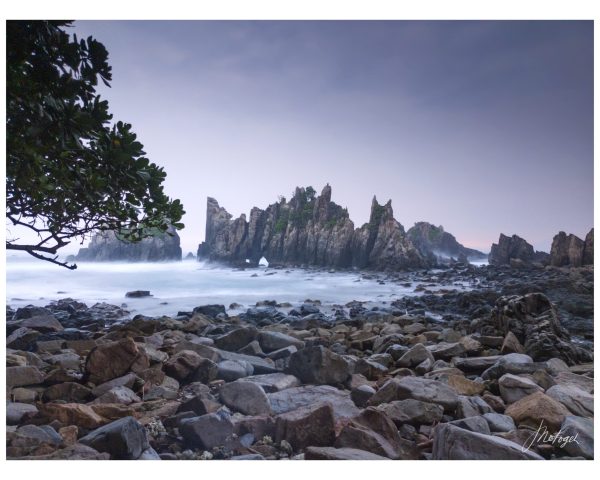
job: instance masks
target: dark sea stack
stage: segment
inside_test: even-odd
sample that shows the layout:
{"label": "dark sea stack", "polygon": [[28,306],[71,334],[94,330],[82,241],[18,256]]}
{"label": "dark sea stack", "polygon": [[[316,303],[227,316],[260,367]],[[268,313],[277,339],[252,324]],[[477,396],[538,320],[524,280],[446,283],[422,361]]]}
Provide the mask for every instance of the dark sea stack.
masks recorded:
{"label": "dark sea stack", "polygon": [[573,234],[568,235],[564,232],[560,232],[554,237],[551,249],[550,258],[551,265],[559,267],[567,266],[574,267],[580,267],[584,265],[593,265],[593,228],[586,236],[585,241],[581,239]]}
{"label": "dark sea stack", "polygon": [[92,238],[87,248],[81,248],[74,260],[78,261],[94,261],[98,262],[109,261],[146,262],[171,261],[180,261],[182,257],[182,251],[180,245],[180,237],[172,226],[166,232],[152,237],[145,238],[139,242],[126,242],[119,239],[114,231],[100,232]]}
{"label": "dark sea stack", "polygon": [[489,263],[496,266],[503,265],[528,264],[535,262],[544,264],[548,262],[549,255],[544,252],[535,251],[532,245],[522,238],[516,235],[509,237],[501,233],[497,244],[493,244],[488,259]]}
{"label": "dark sea stack", "polygon": [[585,240],[583,260],[583,265],[594,265],[594,229],[592,228],[586,236]]}
{"label": "dark sea stack", "polygon": [[473,249],[467,248],[460,244],[453,235],[445,231],[442,226],[436,226],[426,222],[418,222],[407,231],[407,236],[423,256],[432,258],[439,263],[445,263],[452,259],[460,261],[465,260],[482,260],[488,256],[482,252]]}
{"label": "dark sea stack", "polygon": [[355,230],[347,210],[331,201],[331,187],[327,184],[318,197],[312,187],[296,188],[293,196],[288,202],[284,197],[264,210],[255,207],[251,210],[249,220],[243,215],[235,219],[211,197],[207,201],[206,240],[198,248],[198,258],[235,265],[257,266],[263,256],[273,265],[297,265],[346,268],[353,267],[381,270],[424,267],[427,262],[407,237],[402,225],[393,218],[393,211],[390,202],[382,206],[373,199],[370,222]]}
{"label": "dark sea stack", "polygon": [[425,266],[427,262],[408,238],[402,225],[393,218],[393,211],[390,199],[385,205],[380,205],[375,197],[373,197],[369,222],[354,232],[352,254],[352,266],[359,268],[366,268],[380,270],[391,270],[417,268]]}

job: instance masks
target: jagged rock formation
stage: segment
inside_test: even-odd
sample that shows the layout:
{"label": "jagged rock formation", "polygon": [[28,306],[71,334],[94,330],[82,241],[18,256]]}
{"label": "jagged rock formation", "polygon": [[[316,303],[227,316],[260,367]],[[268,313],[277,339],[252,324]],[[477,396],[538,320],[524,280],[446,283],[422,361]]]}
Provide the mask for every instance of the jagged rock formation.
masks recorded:
{"label": "jagged rock formation", "polygon": [[420,268],[428,265],[428,260],[423,257],[407,237],[402,225],[394,219],[391,201],[382,206],[373,198],[369,223],[356,230],[345,209],[331,201],[331,188],[328,184],[317,198],[313,188],[297,188],[289,202],[284,198],[262,210],[256,207],[251,210],[249,222],[244,214],[235,220],[214,198],[207,198],[206,240],[198,248],[198,259],[205,259],[233,264],[256,266],[263,256],[273,265],[307,265],[344,268],[351,267],[382,270],[393,269]]}
{"label": "jagged rock formation", "polygon": [[168,231],[152,237],[145,238],[139,242],[126,242],[119,239],[114,231],[101,232],[93,236],[87,248],[80,249],[74,260],[79,261],[128,261],[133,262],[180,261],[182,257],[182,251],[180,245],[180,239],[174,227],[169,227]]}
{"label": "jagged rock formation", "polygon": [[553,239],[550,255],[550,263],[554,266],[571,266],[578,267],[585,265],[593,264],[593,227],[586,236],[585,242],[573,234],[568,235],[564,232],[559,232]]}
{"label": "jagged rock formation", "polygon": [[583,350],[573,343],[567,330],[562,327],[555,309],[549,299],[542,293],[533,293],[522,296],[507,296],[499,298],[490,318],[490,322],[505,335],[512,332],[524,347],[526,353],[536,361],[544,361],[553,358],[561,358],[570,365],[584,361],[590,361],[589,353]]}
{"label": "jagged rock formation", "polygon": [[452,234],[445,232],[442,226],[438,227],[427,222],[418,222],[407,231],[407,236],[412,242],[423,256],[429,258],[438,263],[446,263],[452,259],[463,262],[468,262],[468,260],[480,260],[485,259],[487,255],[479,251],[473,249],[467,248],[460,244]]}
{"label": "jagged rock formation", "polygon": [[532,245],[522,238],[516,235],[509,237],[501,233],[497,244],[493,244],[489,255],[488,260],[491,265],[509,265],[528,264],[534,262],[547,263],[549,257],[547,253],[543,252],[535,251]]}

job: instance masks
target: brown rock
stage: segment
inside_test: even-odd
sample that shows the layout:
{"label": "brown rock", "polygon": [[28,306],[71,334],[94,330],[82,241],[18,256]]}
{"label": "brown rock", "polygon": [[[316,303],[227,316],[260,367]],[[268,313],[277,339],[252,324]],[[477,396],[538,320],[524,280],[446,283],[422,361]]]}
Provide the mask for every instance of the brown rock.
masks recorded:
{"label": "brown rock", "polygon": [[98,415],[102,417],[108,421],[112,421],[128,416],[136,416],[135,410],[132,406],[120,404],[115,404],[108,403],[104,404],[92,404],[88,406]]}
{"label": "brown rock", "polygon": [[485,386],[483,383],[479,383],[472,381],[468,379],[463,376],[457,375],[448,375],[448,385],[454,389],[458,394],[470,396],[475,395],[479,395],[485,390]]}
{"label": "brown rock", "polygon": [[517,353],[521,353],[521,354],[525,353],[525,350],[515,335],[510,331],[506,335],[503,342],[501,349],[501,354]]}
{"label": "brown rock", "polygon": [[[101,453],[92,448],[77,443],[64,449],[56,450],[55,452],[43,455],[22,457],[22,459],[29,460],[108,460],[111,456],[107,453]],[[18,456],[14,459],[20,459]]]}
{"label": "brown rock", "polygon": [[74,425],[64,427],[60,428],[58,432],[62,438],[64,443],[68,446],[77,443],[79,431],[78,426]]}
{"label": "brown rock", "polygon": [[239,417],[235,416],[231,418],[234,428],[234,433],[239,437],[240,437],[250,432],[256,439],[261,439],[265,436],[275,437],[275,423],[273,418],[267,415],[260,415],[258,416],[247,416]]}
{"label": "brown rock", "polygon": [[372,407],[369,407],[364,410],[348,424],[344,426],[335,443],[335,447],[340,448],[353,448],[366,451],[393,459],[413,459],[418,458],[418,454],[410,449],[406,447],[405,443],[400,436],[396,427],[392,421],[383,413]]}
{"label": "brown rock", "polygon": [[134,341],[130,337],[117,341],[99,345],[91,351],[86,360],[85,371],[92,383],[99,384],[124,375],[131,370],[134,371],[139,368],[148,367],[149,363],[146,354],[140,351]]}
{"label": "brown rock", "polygon": [[196,352],[189,350],[182,350],[174,355],[166,362],[164,367],[166,374],[180,381],[184,381],[189,378],[193,374],[203,361],[202,357]]}
{"label": "brown rock", "polygon": [[64,425],[74,425],[90,429],[95,429],[107,423],[107,420],[95,412],[90,406],[76,403],[66,403],[62,404],[54,403],[48,403],[44,404],[38,404],[38,408],[41,415],[49,421],[57,420]]}
{"label": "brown rock", "polygon": [[498,396],[492,394],[488,392],[485,392],[482,397],[482,398],[495,412],[499,413],[503,413],[506,407],[504,402],[502,398]]}
{"label": "brown rock", "polygon": [[556,431],[560,428],[565,416],[570,415],[569,410],[560,403],[545,394],[541,392],[536,392],[519,400],[507,407],[505,414],[511,417],[519,425],[528,426],[537,430],[540,426],[542,421],[550,431]]}
{"label": "brown rock", "polygon": [[51,402],[57,400],[61,400],[69,402],[84,402],[92,396],[92,391],[87,387],[75,382],[66,382],[53,385],[46,389],[43,394],[43,400]]}

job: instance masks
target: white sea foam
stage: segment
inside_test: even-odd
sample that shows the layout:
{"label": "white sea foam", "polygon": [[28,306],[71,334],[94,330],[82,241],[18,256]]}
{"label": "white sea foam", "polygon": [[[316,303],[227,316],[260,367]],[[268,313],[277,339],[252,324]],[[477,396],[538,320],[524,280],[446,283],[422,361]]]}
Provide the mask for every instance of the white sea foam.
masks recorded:
{"label": "white sea foam", "polygon": [[[376,280],[362,278],[360,272],[345,272],[333,273],[310,271],[298,269],[276,270],[263,267],[241,271],[228,268],[209,266],[193,261],[166,263],[79,263],[77,270],[71,271],[46,262],[18,257],[8,257],[6,265],[7,284],[6,303],[14,308],[30,304],[43,306],[54,300],[70,297],[84,302],[90,306],[98,301],[119,305],[125,303],[131,312],[149,315],[173,315],[180,311],[188,311],[199,305],[214,303],[227,305],[236,302],[246,307],[255,305],[256,301],[273,300],[299,305],[307,298],[321,300],[324,305],[343,304],[353,300],[379,302],[389,302],[406,295],[414,295],[413,287],[403,287],[393,283],[379,284]],[[126,298],[125,293],[133,290],[149,290],[153,297],[138,299]]]}

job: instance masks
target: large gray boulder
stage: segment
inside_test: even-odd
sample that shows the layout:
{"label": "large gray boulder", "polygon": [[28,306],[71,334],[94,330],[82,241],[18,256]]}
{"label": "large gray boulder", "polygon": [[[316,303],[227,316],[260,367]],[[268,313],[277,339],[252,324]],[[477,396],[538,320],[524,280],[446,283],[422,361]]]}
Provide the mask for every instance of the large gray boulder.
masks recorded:
{"label": "large gray boulder", "polygon": [[576,416],[566,416],[561,426],[561,430],[563,437],[570,437],[570,440],[565,442],[563,448],[569,455],[577,457],[583,457],[587,459],[594,459],[594,427],[592,418],[584,418]]}
{"label": "large gray boulder", "polygon": [[246,415],[251,415],[270,414],[271,410],[269,401],[263,389],[257,383],[247,382],[238,380],[233,382],[225,384],[220,388],[219,393],[222,402],[230,408]]}
{"label": "large gray boulder", "polygon": [[443,383],[435,380],[418,377],[407,376],[400,378],[393,378],[386,382],[368,402],[369,405],[373,406],[398,400],[412,399],[424,402],[438,404],[447,412],[453,412],[458,405],[458,396],[455,390]]}
{"label": "large gray boulder", "polygon": [[529,459],[536,460],[544,460],[541,456],[533,452],[523,449],[521,445],[499,437],[471,431],[449,424],[440,424],[434,430],[432,458],[436,460],[525,460]]}
{"label": "large gray boulder", "polygon": [[334,385],[344,383],[351,375],[351,368],[347,360],[343,357],[322,346],[312,346],[298,351],[291,355],[288,369],[289,373],[295,376],[305,383],[318,384],[327,384]]}
{"label": "large gray boulder", "polygon": [[106,452],[110,454],[112,459],[138,459],[146,449],[150,448],[146,431],[144,427],[136,420],[132,417],[124,417],[94,430],[79,440],[83,444],[93,448],[99,452]]}

